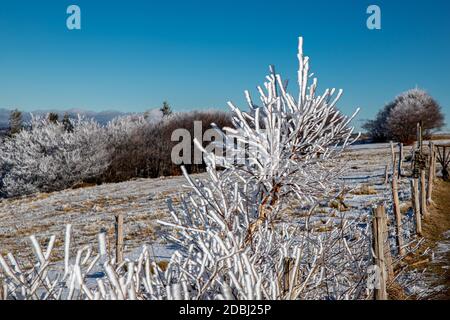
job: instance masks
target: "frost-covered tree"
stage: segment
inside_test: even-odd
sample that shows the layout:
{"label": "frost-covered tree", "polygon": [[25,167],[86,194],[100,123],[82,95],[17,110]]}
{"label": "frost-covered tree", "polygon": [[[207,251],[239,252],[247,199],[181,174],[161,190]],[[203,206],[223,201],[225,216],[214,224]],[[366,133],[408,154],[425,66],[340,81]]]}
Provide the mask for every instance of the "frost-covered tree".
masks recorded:
{"label": "frost-covered tree", "polygon": [[106,126],[107,137],[108,141],[107,145],[107,149],[110,156],[110,162],[106,171],[102,176],[108,181],[115,181],[115,177],[122,174],[120,173],[125,170],[125,166],[131,162],[133,164],[135,155],[131,151],[136,149],[138,147],[131,144],[131,138],[135,132],[152,125],[158,121],[150,117],[133,115],[128,115],[115,118],[109,122]]}
{"label": "frost-covered tree", "polygon": [[127,140],[130,135],[138,128],[144,127],[147,124],[156,122],[156,120],[139,115],[129,115],[117,117],[106,124],[106,129],[108,136],[109,144],[113,147],[122,143]]}
{"label": "frost-covered tree", "polygon": [[[5,290],[10,297],[33,297],[40,286],[42,298],[69,299],[76,295],[83,299],[356,299],[367,298],[365,280],[367,268],[370,263],[368,227],[356,218],[330,216],[318,227],[314,218],[315,208],[319,200],[326,200],[339,192],[340,185],[335,181],[340,171],[334,160],[351,142],[352,128],[348,126],[351,118],[340,115],[335,106],[343,91],[327,90],[322,95],[316,95],[317,79],[310,83],[309,58],[304,56],[300,39],[299,51],[298,94],[295,98],[280,77],[272,71],[263,87],[258,89],[261,101],[259,106],[246,94],[250,110],[246,113],[229,102],[233,115],[234,128],[217,129],[224,137],[223,143],[217,141],[217,147],[224,146],[229,153],[222,157],[204,149],[198,140],[195,144],[204,151],[208,174],[206,179],[194,180],[184,171],[192,192],[183,195],[180,208],[174,208],[168,200],[172,220],[159,222],[174,229],[166,238],[179,246],[164,273],[152,260],[149,249],[145,247],[138,259],[126,262],[114,268],[114,259],[107,259],[104,237],[99,237],[99,255],[93,258],[89,247],[80,248],[74,263],[69,259],[70,225],[66,234],[65,271],[52,280],[47,277],[46,268],[54,239],[50,241],[45,256],[35,240],[31,239],[39,261],[29,272],[39,285],[24,284],[15,268],[15,259],[8,255],[8,262],[0,256],[0,264],[7,279]],[[102,259],[106,277],[89,286],[84,279],[94,265]],[[232,149],[230,138],[247,147],[243,149]]]}
{"label": "frost-covered tree", "polygon": [[70,119],[69,115],[66,113],[65,113],[63,118],[62,123],[64,127],[65,131],[69,132],[73,132],[74,127],[73,126],[72,121]]}
{"label": "frost-covered tree", "polygon": [[440,105],[427,93],[420,89],[412,89],[401,94],[379,111],[375,119],[367,121],[363,127],[374,141],[381,142],[390,140],[394,140],[406,143],[414,141],[416,134],[416,127],[418,122],[422,121],[422,127],[427,138],[433,130],[441,128],[444,124],[444,117],[442,113]]}
{"label": "frost-covered tree", "polygon": [[2,192],[9,196],[18,196],[41,191],[45,192],[67,188],[76,183],[97,177],[107,166],[109,162],[108,155],[106,148],[107,136],[105,131],[96,121],[79,118],[73,123],[73,128],[71,132],[65,130],[64,125],[58,122],[54,123],[47,119],[33,117],[29,130],[22,130],[12,137],[5,140],[0,149],[0,161],[6,169],[3,178]]}
{"label": "frost-covered tree", "polygon": [[164,115],[160,109],[151,109],[144,112],[144,118],[147,120],[149,120],[154,123],[159,122],[161,121]]}
{"label": "frost-covered tree", "polygon": [[422,128],[426,137],[429,137],[433,130],[441,128],[444,124],[444,117],[442,113],[440,105],[429,94],[422,90],[418,89],[412,89],[398,96],[394,102],[395,105],[389,114],[387,121],[388,128],[392,139],[402,142],[407,142],[414,141],[416,134],[416,129],[417,123],[422,122]]}

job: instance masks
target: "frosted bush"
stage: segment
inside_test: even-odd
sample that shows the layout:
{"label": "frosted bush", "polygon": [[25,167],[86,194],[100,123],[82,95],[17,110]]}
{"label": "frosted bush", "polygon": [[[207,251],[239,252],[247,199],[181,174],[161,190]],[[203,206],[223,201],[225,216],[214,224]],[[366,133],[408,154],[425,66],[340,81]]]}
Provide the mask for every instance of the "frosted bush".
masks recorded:
{"label": "frosted bush", "polygon": [[[169,281],[191,283],[195,297],[205,299],[230,297],[242,299],[349,298],[362,298],[365,292],[362,285],[368,262],[367,229],[357,226],[358,220],[328,219],[325,231],[313,232],[309,222],[319,199],[327,199],[341,191],[336,179],[341,170],[333,161],[352,141],[352,128],[348,126],[351,118],[340,115],[335,106],[343,91],[328,90],[316,97],[317,78],[309,84],[309,57],[304,57],[300,38],[299,51],[299,94],[297,99],[287,92],[287,87],[279,75],[272,72],[267,78],[264,88],[258,87],[261,106],[256,105],[246,91],[250,112],[243,112],[231,103],[234,128],[217,129],[224,137],[217,147],[221,150],[227,150],[227,154],[222,156],[204,151],[208,168],[208,179],[204,181],[193,181],[185,174],[194,192],[183,200],[181,210],[171,210],[173,222],[160,222],[178,229],[177,236],[170,238],[182,248],[173,258],[168,270],[174,274]],[[308,218],[286,221],[286,210],[291,209],[294,202],[309,208]],[[285,279],[285,264],[293,266]],[[236,143],[247,147],[231,148]],[[226,170],[216,171],[217,164]],[[201,143],[196,141],[197,146],[201,149]]]}
{"label": "frosted bush", "polygon": [[100,174],[108,164],[108,155],[105,148],[107,135],[96,121],[79,118],[73,122],[73,131],[65,131],[63,123],[55,123],[42,118],[33,118],[30,124],[31,129],[22,131],[5,140],[0,149],[0,161],[6,170],[3,179],[3,192],[10,196],[17,196],[40,191],[50,191],[62,189],[87,179],[93,178]]}
{"label": "frosted bush", "polygon": [[129,138],[135,131],[145,127],[148,125],[153,125],[161,121],[162,117],[157,112],[153,112],[152,117],[148,116],[146,117],[139,115],[130,115],[117,117],[106,124],[106,130],[108,137],[110,145],[116,146],[125,142],[129,140]]}
{"label": "frosted bush", "polygon": [[139,128],[157,123],[162,118],[153,113],[151,117],[147,117],[136,115],[118,117],[110,121],[106,126],[102,126],[94,120],[80,117],[72,121],[73,130],[65,130],[64,122],[50,122],[47,118],[33,117],[27,128],[8,138],[0,145],[0,162],[1,194],[10,197],[19,196],[39,192],[46,192],[64,189],[78,183],[99,178],[108,167],[115,152],[115,147],[125,142]]}

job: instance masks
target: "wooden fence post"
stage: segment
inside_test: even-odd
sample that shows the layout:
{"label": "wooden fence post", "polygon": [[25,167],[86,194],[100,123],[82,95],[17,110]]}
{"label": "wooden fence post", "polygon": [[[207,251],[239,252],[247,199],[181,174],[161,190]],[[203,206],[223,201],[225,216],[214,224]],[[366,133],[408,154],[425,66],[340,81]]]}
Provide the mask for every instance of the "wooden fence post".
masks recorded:
{"label": "wooden fence post", "polygon": [[419,179],[415,178],[411,180],[411,184],[412,204],[414,212],[416,225],[416,233],[421,236],[422,235],[421,216],[420,210],[419,191]]}
{"label": "wooden fence post", "polygon": [[123,226],[123,220],[124,222],[123,214],[118,214],[116,215],[115,216],[115,236],[116,256],[116,265],[120,264],[123,260],[123,247],[124,243]]}
{"label": "wooden fence post", "polygon": [[395,173],[395,171],[396,167],[395,169],[396,157],[393,143],[394,142],[390,141],[391,154],[392,166],[392,171],[394,175]]}
{"label": "wooden fence post", "polygon": [[433,148],[433,167],[432,171],[433,177],[433,182],[436,178],[436,169],[437,167],[436,165],[437,161],[436,163],[437,157],[436,150],[437,149]]}
{"label": "wooden fence post", "polygon": [[428,176],[427,193],[427,197],[426,201],[427,205],[431,205],[432,203],[432,199],[433,179],[433,158],[434,146],[432,142],[430,140],[430,148],[429,165]]}
{"label": "wooden fence post", "polygon": [[373,247],[374,255],[374,265],[378,268],[379,274],[378,282],[374,289],[374,294],[375,300],[387,300],[386,283],[386,269],[384,255],[384,236],[383,219],[381,211],[381,205],[374,210],[374,217],[372,221]]}
{"label": "wooden fence post", "polygon": [[395,174],[395,172],[392,178],[392,184],[393,206],[393,210],[395,215],[396,223],[396,237],[399,254],[400,256],[404,255],[403,241],[402,234],[402,222],[399,202],[398,191],[397,178]]}
{"label": "wooden fence post", "polygon": [[389,180],[389,175],[388,170],[389,166],[387,164],[385,167],[385,173],[384,184],[387,185]]}
{"label": "wooden fence post", "polygon": [[4,295],[3,290],[3,281],[1,275],[0,278],[0,301],[2,300],[6,300],[6,292]]}
{"label": "wooden fence post", "polygon": [[428,216],[427,206],[426,199],[426,180],[425,171],[426,170],[422,169],[420,171],[420,205],[422,217],[425,218]]}
{"label": "wooden fence post", "polygon": [[398,179],[400,179],[402,174],[402,168],[403,152],[403,143],[399,143],[399,154],[398,171]]}
{"label": "wooden fence post", "polygon": [[431,170],[433,182],[435,180],[436,176],[436,148],[433,142],[430,141],[430,146],[429,144],[430,150],[431,161],[430,162],[432,166]]}
{"label": "wooden fence post", "polygon": [[387,217],[384,205],[382,205],[377,207],[378,215],[382,216],[381,217],[381,223],[383,230],[382,229],[383,237],[384,251],[385,265],[387,270],[387,274],[386,281],[388,282],[392,280],[394,276],[393,266],[393,262],[390,247],[388,230]]}
{"label": "wooden fence post", "polygon": [[290,282],[292,275],[294,267],[295,261],[293,258],[284,258],[283,265],[283,281],[282,285],[283,291],[284,294],[288,293],[290,288]]}
{"label": "wooden fence post", "polygon": [[422,146],[423,142],[422,137],[422,121],[421,121],[417,123],[417,149],[421,151],[422,151]]}

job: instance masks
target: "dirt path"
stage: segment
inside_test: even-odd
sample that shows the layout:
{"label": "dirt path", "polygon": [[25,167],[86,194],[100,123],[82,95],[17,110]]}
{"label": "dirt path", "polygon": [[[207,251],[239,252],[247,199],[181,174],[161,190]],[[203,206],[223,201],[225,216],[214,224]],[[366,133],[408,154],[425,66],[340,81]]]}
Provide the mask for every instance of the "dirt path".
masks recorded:
{"label": "dirt path", "polygon": [[432,249],[434,253],[432,261],[424,265],[422,269],[426,269],[423,275],[430,288],[435,288],[433,292],[421,299],[441,299],[450,300],[450,209],[450,182],[445,182],[440,179],[436,179],[433,189],[433,203],[429,209],[430,214],[428,218],[423,221],[423,236],[426,240],[424,245]]}

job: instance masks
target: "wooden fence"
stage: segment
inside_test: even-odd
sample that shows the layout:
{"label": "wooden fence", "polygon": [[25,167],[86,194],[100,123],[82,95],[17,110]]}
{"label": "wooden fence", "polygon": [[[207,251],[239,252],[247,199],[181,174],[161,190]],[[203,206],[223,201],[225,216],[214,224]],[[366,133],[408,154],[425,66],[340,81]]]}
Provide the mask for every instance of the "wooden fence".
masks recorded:
{"label": "wooden fence", "polygon": [[[432,204],[433,183],[436,176],[436,162],[437,156],[436,146],[430,141],[427,154],[425,154],[422,139],[422,128],[418,123],[418,141],[412,156],[411,175],[408,177],[403,169],[404,150],[402,144],[398,144],[398,153],[393,142],[390,143],[391,155],[391,163],[385,166],[384,184],[387,185],[390,177],[391,184],[393,216],[395,223],[395,235],[396,251],[398,256],[396,260],[400,260],[405,254],[405,247],[403,241],[403,229],[398,192],[398,181],[403,178],[410,179],[411,195],[411,204],[414,212],[415,232],[418,236],[422,236],[422,220],[428,218],[430,213],[429,208]],[[394,277],[394,266],[390,244],[388,240],[388,219],[384,204],[382,204],[373,209],[372,230],[372,240],[373,262],[378,269],[379,282],[377,287],[374,290],[374,299],[379,300],[383,300],[388,299],[387,291],[387,287]],[[388,167],[392,167],[391,174],[388,173]]]}

